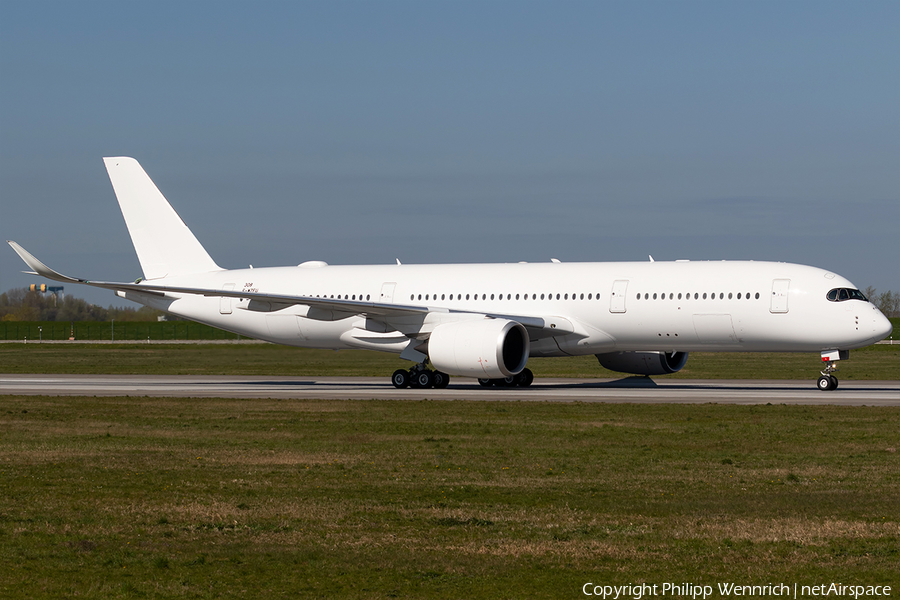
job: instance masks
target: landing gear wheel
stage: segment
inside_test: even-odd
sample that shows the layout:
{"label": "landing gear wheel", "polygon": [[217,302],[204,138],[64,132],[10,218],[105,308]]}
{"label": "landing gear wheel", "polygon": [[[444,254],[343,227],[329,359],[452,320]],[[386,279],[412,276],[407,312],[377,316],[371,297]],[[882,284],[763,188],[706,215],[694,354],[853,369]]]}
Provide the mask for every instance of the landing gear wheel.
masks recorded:
{"label": "landing gear wheel", "polygon": [[[838,385],[838,380],[832,373],[838,370],[835,365],[835,361],[828,361],[825,369],[820,372],[820,376],[817,381],[817,386],[819,390],[826,391],[837,389]],[[825,358],[825,354],[823,352],[823,359]]]}
{"label": "landing gear wheel", "polygon": [[526,368],[517,376],[517,385],[520,387],[529,387],[532,383],[534,379],[533,372]]}
{"label": "landing gear wheel", "polygon": [[495,384],[499,387],[513,387],[517,386],[518,376],[516,375],[511,376],[495,380]]}
{"label": "landing gear wheel", "polygon": [[436,389],[445,389],[449,385],[450,379],[449,375],[445,373],[436,370],[433,374],[433,387]]}
{"label": "landing gear wheel", "polygon": [[413,387],[427,389],[432,387],[434,384],[434,378],[433,373],[429,370],[423,370],[415,374],[412,380]]}
{"label": "landing gear wheel", "polygon": [[817,383],[817,388],[823,391],[828,391],[836,389],[838,385],[838,381],[836,377],[829,375],[823,375],[818,378]]}
{"label": "landing gear wheel", "polygon": [[410,384],[410,379],[409,372],[405,370],[399,369],[392,374],[391,381],[395,388],[400,389],[407,388]]}
{"label": "landing gear wheel", "polygon": [[480,378],[477,380],[480,386],[487,388],[492,387],[494,384],[494,380],[490,379],[482,378]]}

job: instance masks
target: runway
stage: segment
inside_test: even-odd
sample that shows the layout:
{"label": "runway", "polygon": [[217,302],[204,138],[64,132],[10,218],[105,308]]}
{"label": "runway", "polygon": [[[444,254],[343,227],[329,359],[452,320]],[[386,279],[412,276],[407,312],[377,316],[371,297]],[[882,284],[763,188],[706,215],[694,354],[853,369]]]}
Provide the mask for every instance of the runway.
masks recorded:
{"label": "runway", "polygon": [[579,379],[537,379],[530,388],[482,388],[474,379],[454,378],[448,389],[395,389],[387,378],[345,377],[269,377],[134,375],[46,375],[38,374],[4,375],[0,376],[0,394],[64,396],[117,396],[333,399],[520,401],[566,402],[773,404],[880,406],[900,406],[900,381],[842,381],[837,391],[819,392],[814,381],[774,380],[653,380],[642,376],[613,380]]}

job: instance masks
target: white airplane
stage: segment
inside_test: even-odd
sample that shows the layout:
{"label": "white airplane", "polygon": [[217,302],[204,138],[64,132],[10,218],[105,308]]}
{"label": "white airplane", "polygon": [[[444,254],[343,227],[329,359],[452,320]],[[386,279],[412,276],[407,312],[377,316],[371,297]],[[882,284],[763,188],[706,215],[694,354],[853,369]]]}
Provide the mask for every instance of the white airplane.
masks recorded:
{"label": "white airplane", "polygon": [[13,241],[8,242],[35,274],[57,281],[112,289],[120,297],[248,337],[294,346],[335,349],[357,348],[392,352],[417,364],[392,373],[395,387],[447,387],[450,375],[477,378],[482,385],[529,386],[534,378],[526,364],[530,356],[595,355],[602,367],[629,374],[656,375],[679,372],[692,351],[820,352],[825,367],[816,383],[823,391],[837,388],[835,361],[849,358],[849,350],[876,343],[893,330],[889,321],[848,279],[821,269],[796,264],[745,261],[573,263],[401,265],[331,266],[316,260],[289,267],[224,270],[215,263],[135,159],[125,157],[103,158],[145,277],[133,283],[103,282],[70,277],[52,270]]}

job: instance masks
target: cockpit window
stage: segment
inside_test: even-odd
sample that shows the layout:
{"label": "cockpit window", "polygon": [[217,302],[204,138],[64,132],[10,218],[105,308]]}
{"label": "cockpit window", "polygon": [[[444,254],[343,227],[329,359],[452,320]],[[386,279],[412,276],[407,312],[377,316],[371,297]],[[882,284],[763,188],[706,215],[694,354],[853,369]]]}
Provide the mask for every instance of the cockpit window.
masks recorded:
{"label": "cockpit window", "polygon": [[835,301],[840,302],[848,300],[853,300],[868,301],[864,294],[858,290],[847,288],[837,288],[829,291],[826,296],[829,301]]}

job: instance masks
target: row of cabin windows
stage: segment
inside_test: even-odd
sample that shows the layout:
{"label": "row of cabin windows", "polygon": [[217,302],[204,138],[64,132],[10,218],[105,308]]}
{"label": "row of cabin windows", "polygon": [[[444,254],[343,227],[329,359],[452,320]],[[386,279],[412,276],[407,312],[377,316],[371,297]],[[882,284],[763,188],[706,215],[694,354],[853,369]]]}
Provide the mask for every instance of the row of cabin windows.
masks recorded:
{"label": "row of cabin windows", "polygon": [[[643,294],[639,293],[635,296],[637,300],[659,299],[664,300],[668,298],[670,300],[676,299],[680,300],[684,299],[688,300],[692,298],[696,300],[699,299],[716,299],[718,294],[714,293],[705,293],[688,293],[684,294],[680,293],[676,294],[672,293],[653,294],[647,293]],[[751,299],[751,293],[744,294],[739,292],[736,295],[736,299]],[[721,300],[726,298],[726,293],[720,292],[717,299]],[[733,299],[735,294],[730,291],[727,295],[727,299]],[[755,293],[755,299],[760,299],[760,292]]]}
{"label": "row of cabin windows", "polygon": [[[507,293],[504,297],[504,294],[490,294],[482,293],[479,298],[479,294],[465,294],[464,299],[462,294],[449,294],[449,301],[458,300],[495,300],[495,298],[499,300],[521,300],[554,299],[554,294],[542,294],[532,293],[529,297],[529,294],[515,294]],[[586,295],[582,293],[565,294],[555,293],[555,300],[585,300],[600,300],[600,294],[589,293]],[[423,300],[423,294],[410,294],[410,301]],[[424,300],[438,300],[438,294],[424,294]],[[447,300],[447,295],[442,293],[439,300]]]}
{"label": "row of cabin windows", "polygon": [[[600,300],[600,294],[588,293],[586,297],[584,293],[578,294],[564,294],[556,293],[555,298],[558,300],[575,300],[577,299]],[[352,300],[363,301],[363,295],[354,295],[344,294],[330,295],[316,295],[317,298]],[[480,297],[481,300],[493,299],[504,300],[504,294],[492,294],[488,295],[483,293]],[[532,300],[541,299],[553,299],[554,294],[537,294],[535,293],[530,295]],[[423,300],[423,294],[410,294],[410,301]],[[424,294],[424,300],[438,300],[438,294]],[[463,294],[449,294],[449,300],[463,300]],[[465,300],[479,300],[479,293],[471,295],[466,293]],[[529,294],[520,295],[515,293],[515,301],[520,299],[529,300]],[[512,300],[514,295],[506,293],[505,300]],[[448,300],[448,295],[441,293],[440,300]],[[365,300],[370,301],[370,295],[365,295]]]}
{"label": "row of cabin windows", "polygon": [[[347,294],[343,295],[339,294],[335,296],[334,294],[330,295],[316,295],[316,298],[332,299],[355,300],[363,301],[363,295],[352,295]],[[370,295],[366,295],[365,298],[366,301],[370,300]]]}
{"label": "row of cabin windows", "polygon": [[[579,300],[600,300],[600,294],[588,293],[586,297],[584,293],[576,294],[565,294],[555,293],[555,300]],[[653,294],[647,293],[639,293],[635,296],[637,300],[661,299],[665,300],[668,296],[669,300],[676,299],[676,294],[672,293]],[[330,298],[359,301],[363,301],[363,295],[351,295],[347,294],[343,295],[339,294],[336,297],[333,293]],[[865,299],[857,290],[849,290],[856,293],[847,298],[847,290],[840,290],[840,300],[851,299]],[[716,293],[693,293],[693,299],[716,299]],[[504,300],[504,294],[489,294],[481,293],[480,300],[494,299]],[[530,299],[535,300],[554,299],[554,294],[540,294],[532,293]],[[683,294],[678,292],[677,297],[678,300],[687,299],[691,299],[692,293]],[[423,300],[423,294],[410,294],[410,301]],[[438,300],[438,294],[424,294],[424,300]],[[449,300],[463,300],[463,294],[449,294]],[[751,295],[749,292],[745,294],[737,293],[736,299],[751,299]],[[471,295],[466,293],[465,300],[479,300],[479,293]],[[529,294],[515,294],[514,299],[518,300],[522,299],[529,300]],[[835,301],[838,290],[833,290],[828,294],[828,299]],[[723,291],[717,294],[719,299],[725,299],[726,295]],[[513,294],[506,294],[505,300],[513,300]],[[440,300],[447,300],[447,294],[440,294]],[[734,294],[730,292],[726,294],[728,299],[733,299]],[[754,299],[759,299],[761,295],[757,292]],[[370,295],[365,295],[365,300],[370,301]],[[328,294],[324,296],[317,295],[316,297],[329,298]]]}

